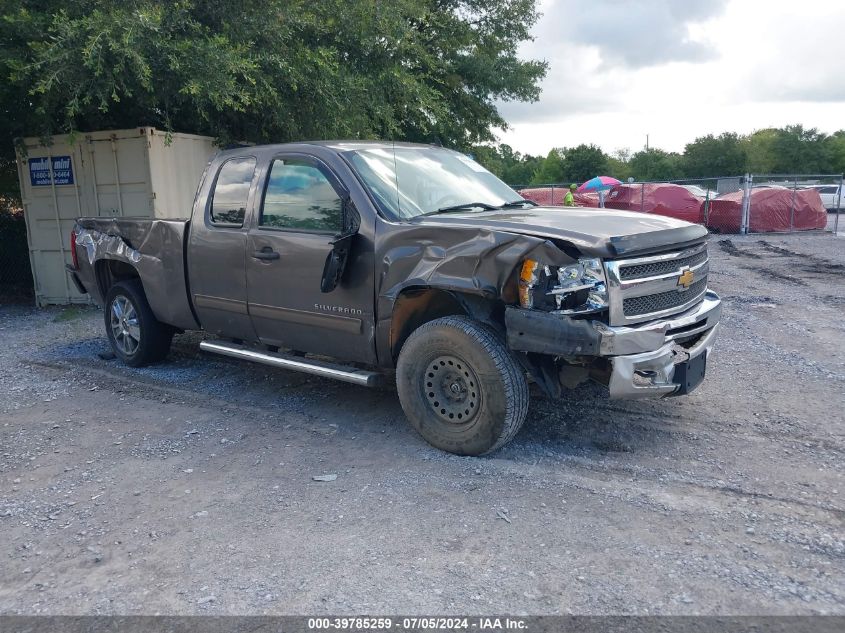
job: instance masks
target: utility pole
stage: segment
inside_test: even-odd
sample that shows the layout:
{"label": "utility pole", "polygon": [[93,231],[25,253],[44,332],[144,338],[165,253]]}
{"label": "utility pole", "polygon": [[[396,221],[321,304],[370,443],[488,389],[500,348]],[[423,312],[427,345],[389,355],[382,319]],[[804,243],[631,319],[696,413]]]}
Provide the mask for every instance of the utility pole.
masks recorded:
{"label": "utility pole", "polygon": [[649,135],[647,132],[646,137],[645,151],[648,152],[649,150]]}

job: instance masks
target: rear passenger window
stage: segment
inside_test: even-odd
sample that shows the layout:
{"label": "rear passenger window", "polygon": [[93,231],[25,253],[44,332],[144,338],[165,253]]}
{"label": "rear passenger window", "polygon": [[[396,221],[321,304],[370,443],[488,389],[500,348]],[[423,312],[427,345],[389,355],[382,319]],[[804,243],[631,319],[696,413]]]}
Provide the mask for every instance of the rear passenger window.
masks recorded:
{"label": "rear passenger window", "polygon": [[262,211],[259,223],[261,227],[337,233],[341,228],[341,199],[329,181],[320,169],[309,162],[298,159],[273,160],[262,206]]}
{"label": "rear passenger window", "polygon": [[210,215],[212,223],[216,225],[239,227],[243,226],[248,198],[256,163],[255,158],[245,157],[230,160],[223,164],[219,172],[212,196]]}

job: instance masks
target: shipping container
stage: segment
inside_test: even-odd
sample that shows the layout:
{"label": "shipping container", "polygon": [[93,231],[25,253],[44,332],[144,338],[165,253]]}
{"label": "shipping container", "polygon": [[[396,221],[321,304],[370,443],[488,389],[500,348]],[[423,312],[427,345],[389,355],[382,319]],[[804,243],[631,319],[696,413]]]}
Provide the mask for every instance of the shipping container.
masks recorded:
{"label": "shipping container", "polygon": [[65,271],[65,264],[70,262],[70,233],[78,216],[119,217],[189,218],[198,180],[215,150],[212,137],[178,133],[168,134],[150,127],[55,136],[44,142],[39,138],[25,138],[17,156],[18,170],[37,305],[88,302],[87,296],[79,294]]}

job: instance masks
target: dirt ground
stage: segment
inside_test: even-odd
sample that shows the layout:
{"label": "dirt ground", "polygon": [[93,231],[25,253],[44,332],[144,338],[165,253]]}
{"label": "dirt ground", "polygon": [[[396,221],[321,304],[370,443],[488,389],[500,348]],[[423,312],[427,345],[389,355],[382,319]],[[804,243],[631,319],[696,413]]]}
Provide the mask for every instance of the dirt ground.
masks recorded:
{"label": "dirt ground", "polygon": [[[524,428],[511,445],[486,458],[460,458],[431,449],[408,426],[392,389],[377,391],[199,353],[200,334],[178,336],[168,363],[136,371],[97,356],[107,349],[100,313],[92,308],[0,307],[0,612],[7,614],[314,614],[395,613],[628,614],[845,614],[845,313],[845,240],[829,235],[711,238],[711,286],[724,297],[723,327],[703,386],[689,397],[647,402],[609,402],[599,386],[583,386],[562,403],[536,398]],[[334,481],[313,480],[330,473]]]}

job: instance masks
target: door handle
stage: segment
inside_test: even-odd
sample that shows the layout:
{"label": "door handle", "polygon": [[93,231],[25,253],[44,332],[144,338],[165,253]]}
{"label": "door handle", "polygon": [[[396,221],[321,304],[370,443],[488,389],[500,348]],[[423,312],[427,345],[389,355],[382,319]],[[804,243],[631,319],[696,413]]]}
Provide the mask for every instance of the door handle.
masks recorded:
{"label": "door handle", "polygon": [[255,251],[252,256],[254,259],[265,260],[276,260],[280,258],[280,253],[273,251],[271,247],[267,246],[258,251]]}

